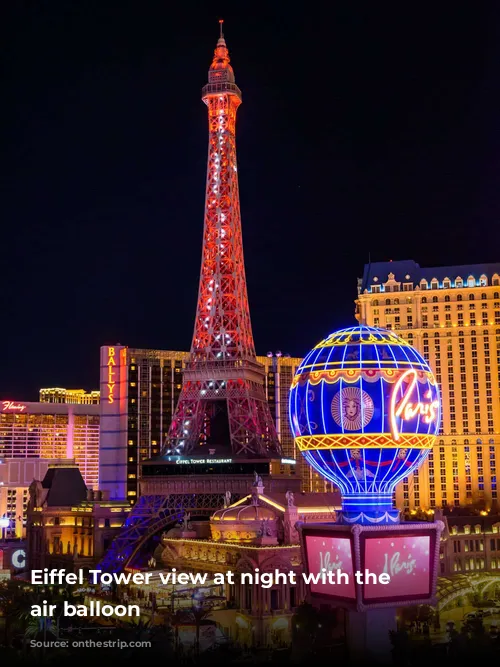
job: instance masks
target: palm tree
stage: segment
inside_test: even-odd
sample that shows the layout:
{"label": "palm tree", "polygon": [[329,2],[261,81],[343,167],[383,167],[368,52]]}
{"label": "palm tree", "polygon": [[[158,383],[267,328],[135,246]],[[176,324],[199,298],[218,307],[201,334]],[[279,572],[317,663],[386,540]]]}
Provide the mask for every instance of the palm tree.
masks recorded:
{"label": "palm tree", "polygon": [[193,605],[191,609],[190,614],[195,623],[196,631],[196,635],[195,646],[196,654],[199,655],[200,639],[200,633],[201,625],[202,621],[207,619],[211,614],[211,608],[205,607],[201,605]]}
{"label": "palm tree", "polygon": [[179,627],[186,623],[186,612],[180,609],[175,610],[177,611],[169,613],[169,618],[170,624],[174,629],[174,648],[176,652],[179,647]]}
{"label": "palm tree", "polygon": [[15,629],[23,629],[26,620],[26,616],[31,610],[33,604],[36,604],[36,596],[33,595],[33,590],[23,582],[23,583],[11,580],[0,586],[0,609],[4,618],[4,642],[5,646],[9,646],[12,640],[12,636]]}

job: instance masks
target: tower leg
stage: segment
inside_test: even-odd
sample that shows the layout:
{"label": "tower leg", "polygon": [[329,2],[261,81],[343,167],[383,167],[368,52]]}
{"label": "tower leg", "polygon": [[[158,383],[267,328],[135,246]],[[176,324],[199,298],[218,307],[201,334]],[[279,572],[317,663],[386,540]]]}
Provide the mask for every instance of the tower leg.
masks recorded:
{"label": "tower leg", "polygon": [[392,608],[376,609],[363,612],[347,612],[347,642],[351,660],[354,665],[369,664],[392,664],[392,645],[390,639],[389,631],[396,631],[396,609]]}

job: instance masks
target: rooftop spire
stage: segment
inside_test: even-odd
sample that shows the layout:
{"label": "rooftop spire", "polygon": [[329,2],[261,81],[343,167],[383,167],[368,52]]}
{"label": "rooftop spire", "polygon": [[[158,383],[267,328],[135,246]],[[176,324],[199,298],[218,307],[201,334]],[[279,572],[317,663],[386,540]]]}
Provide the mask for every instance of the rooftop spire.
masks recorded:
{"label": "rooftop spire", "polygon": [[217,43],[209,73],[209,83],[228,81],[234,84],[234,75],[230,62],[228,49],[224,38],[223,29],[223,19],[219,19],[220,31],[220,35]]}
{"label": "rooftop spire", "polygon": [[226,45],[223,32],[223,25],[224,21],[223,19],[219,19],[220,29],[220,34],[217,46],[218,47],[223,46],[221,47],[226,47]]}

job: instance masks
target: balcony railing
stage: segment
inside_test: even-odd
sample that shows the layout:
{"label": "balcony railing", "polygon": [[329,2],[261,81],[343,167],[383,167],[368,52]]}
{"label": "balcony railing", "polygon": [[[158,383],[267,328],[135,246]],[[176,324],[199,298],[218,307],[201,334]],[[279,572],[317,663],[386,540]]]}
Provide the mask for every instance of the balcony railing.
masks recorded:
{"label": "balcony railing", "polygon": [[227,82],[221,82],[219,83],[210,83],[205,85],[202,90],[202,97],[203,97],[209,94],[228,93],[232,93],[237,95],[241,100],[242,98],[241,91],[236,84]]}

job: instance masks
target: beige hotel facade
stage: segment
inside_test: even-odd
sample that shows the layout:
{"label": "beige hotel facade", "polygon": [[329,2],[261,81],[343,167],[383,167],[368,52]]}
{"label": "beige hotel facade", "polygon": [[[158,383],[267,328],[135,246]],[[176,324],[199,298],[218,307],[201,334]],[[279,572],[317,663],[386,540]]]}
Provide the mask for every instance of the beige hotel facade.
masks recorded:
{"label": "beige hotel facade", "polygon": [[360,323],[392,329],[412,344],[430,362],[441,388],[442,418],[438,439],[426,462],[397,488],[397,504],[411,510],[431,510],[437,507],[467,506],[486,511],[498,511],[497,467],[500,459],[500,264],[490,264],[421,268],[415,261],[374,262],[365,266],[363,278],[358,280],[358,296],[356,302],[356,317]]}

